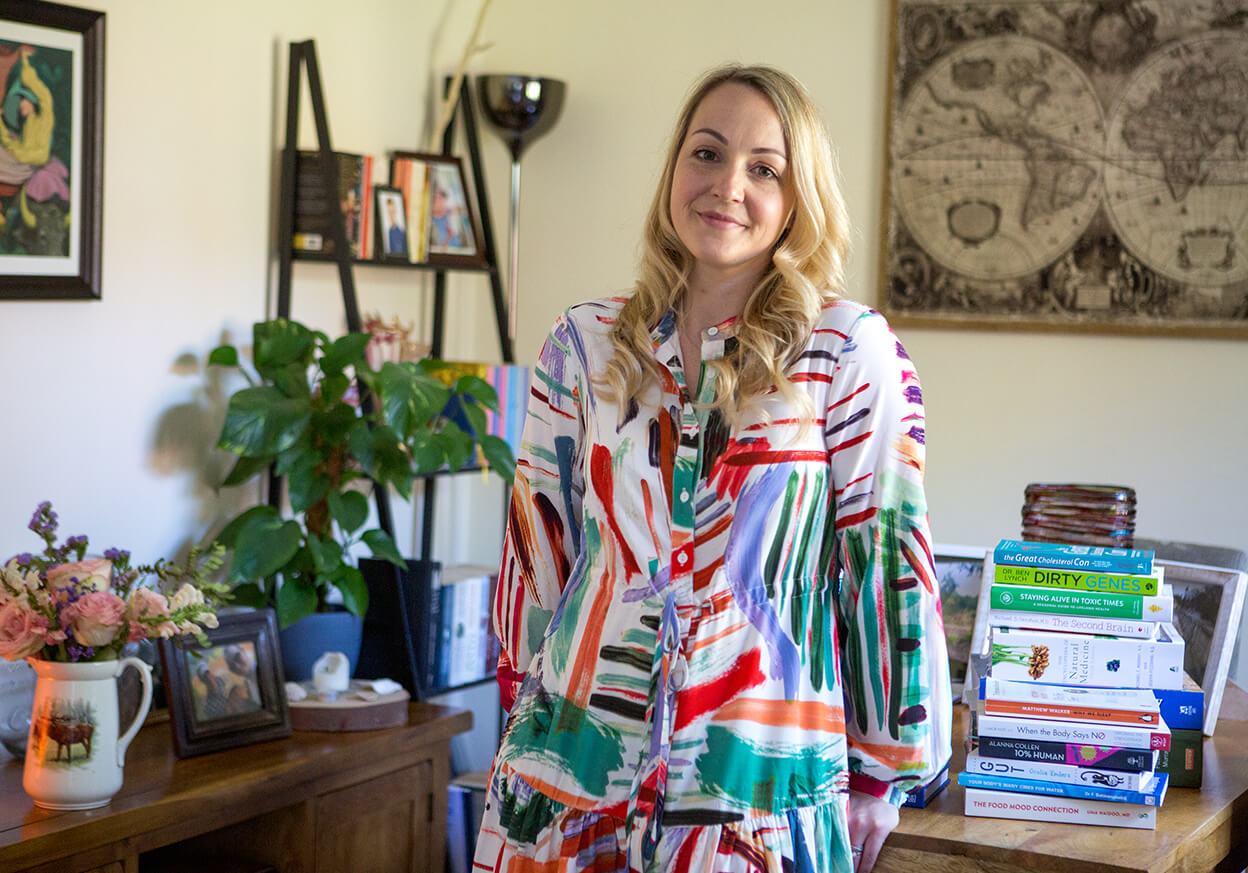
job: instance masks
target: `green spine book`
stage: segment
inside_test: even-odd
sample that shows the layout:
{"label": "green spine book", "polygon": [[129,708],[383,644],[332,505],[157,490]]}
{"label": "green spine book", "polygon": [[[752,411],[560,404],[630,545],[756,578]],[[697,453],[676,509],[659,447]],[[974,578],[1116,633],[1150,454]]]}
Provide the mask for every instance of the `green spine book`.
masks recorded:
{"label": "green spine book", "polygon": [[1160,594],[1152,596],[1102,593],[1087,591],[1051,589],[1028,586],[993,584],[990,589],[990,608],[1041,613],[1059,613],[1110,618],[1123,618],[1164,622],[1173,620],[1173,596],[1168,586],[1164,586]]}
{"label": "green spine book", "polygon": [[1014,585],[1132,595],[1156,595],[1164,578],[1164,567],[1155,567],[1152,575],[1134,575],[1115,573],[1078,571],[1006,565],[995,565],[994,582],[999,584]]}

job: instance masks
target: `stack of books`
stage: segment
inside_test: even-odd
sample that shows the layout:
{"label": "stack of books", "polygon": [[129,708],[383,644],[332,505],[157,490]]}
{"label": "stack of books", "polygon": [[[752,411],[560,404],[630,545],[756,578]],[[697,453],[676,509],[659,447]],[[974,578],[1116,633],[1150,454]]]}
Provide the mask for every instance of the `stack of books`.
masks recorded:
{"label": "stack of books", "polygon": [[1184,642],[1173,624],[1174,597],[1150,551],[1002,540],[994,551],[989,598],[988,676],[978,682],[966,770],[957,778],[966,789],[966,814],[1150,828],[1174,775],[1158,761],[1173,748],[1173,728],[1162,715],[1162,697],[1168,697],[1167,710],[1193,704],[1184,694]]}

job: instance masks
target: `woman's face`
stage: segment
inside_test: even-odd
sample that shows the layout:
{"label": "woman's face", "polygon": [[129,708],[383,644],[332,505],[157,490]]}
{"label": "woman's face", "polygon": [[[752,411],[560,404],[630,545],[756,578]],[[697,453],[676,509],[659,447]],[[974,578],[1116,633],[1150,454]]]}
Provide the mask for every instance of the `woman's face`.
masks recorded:
{"label": "woman's face", "polygon": [[670,215],[677,234],[695,260],[693,281],[725,279],[752,273],[760,275],[769,267],[772,250],[790,215],[794,198],[788,174],[788,153],[780,118],[767,98],[752,87],[730,81],[711,90],[696,108],[676,161],[669,204]]}

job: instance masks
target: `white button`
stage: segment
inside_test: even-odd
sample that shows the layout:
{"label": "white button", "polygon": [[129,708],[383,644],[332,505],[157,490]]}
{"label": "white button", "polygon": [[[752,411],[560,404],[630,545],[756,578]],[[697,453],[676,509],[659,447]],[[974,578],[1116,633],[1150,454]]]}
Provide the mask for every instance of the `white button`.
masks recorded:
{"label": "white button", "polygon": [[686,662],[683,658],[679,658],[675,663],[671,671],[670,678],[670,687],[675,691],[679,691],[683,689],[687,682],[687,667]]}
{"label": "white button", "polygon": [[680,494],[680,498],[682,502],[688,502],[690,498],[690,494],[688,490],[684,489]]}
{"label": "white button", "polygon": [[707,334],[710,336],[716,336],[719,332],[717,327],[713,326],[707,329]]}
{"label": "white button", "polygon": [[677,558],[678,563],[683,564],[687,562],[688,558],[685,552],[682,551],[678,553]]}

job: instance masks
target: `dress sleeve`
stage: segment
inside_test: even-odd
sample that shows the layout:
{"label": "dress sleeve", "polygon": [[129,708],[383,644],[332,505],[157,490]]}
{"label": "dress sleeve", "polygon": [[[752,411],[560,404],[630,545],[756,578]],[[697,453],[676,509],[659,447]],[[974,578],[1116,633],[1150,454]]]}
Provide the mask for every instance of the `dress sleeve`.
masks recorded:
{"label": "dress sleeve", "polygon": [[836,601],[851,787],[900,805],[908,790],[929,780],[950,760],[951,698],[946,646],[924,494],[925,420],[920,384],[912,362],[882,316],[869,310],[857,319],[847,335],[837,363],[825,432],[832,467],[838,564],[841,569]]}
{"label": "dress sleeve", "polygon": [[581,548],[581,508],[584,489],[582,460],[584,439],[582,359],[572,323],[566,314],[559,318],[546,340],[534,370],[509,511],[493,619],[501,649],[498,670],[502,706],[510,710],[521,683],[542,640]]}

